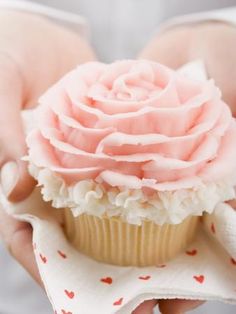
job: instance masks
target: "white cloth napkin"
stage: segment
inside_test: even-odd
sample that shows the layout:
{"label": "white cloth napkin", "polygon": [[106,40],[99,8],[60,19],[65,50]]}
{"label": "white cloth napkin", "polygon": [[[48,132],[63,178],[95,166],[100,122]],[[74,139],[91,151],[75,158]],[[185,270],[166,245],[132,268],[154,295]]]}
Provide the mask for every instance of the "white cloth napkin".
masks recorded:
{"label": "white cloth napkin", "polygon": [[[36,188],[30,197],[23,202],[14,205],[8,202],[0,191],[0,202],[6,211],[18,219],[30,222],[33,227],[33,245],[37,264],[49,298],[56,314],[92,314],[96,313],[111,314],[130,314],[143,300],[166,298],[180,298],[210,300],[219,300],[231,303],[236,303],[236,212],[229,205],[219,204],[216,208],[213,216],[204,216],[197,238],[185,252],[167,264],[156,267],[139,268],[135,267],[121,267],[108,265],[97,262],[77,252],[67,241],[60,226],[55,219],[59,209],[52,209],[49,203],[43,202],[39,188]],[[187,72],[198,73],[199,78],[204,73],[201,63],[187,66]],[[186,72],[186,67],[182,71]]]}
{"label": "white cloth napkin", "polygon": [[184,253],[169,263],[155,267],[138,268],[134,267],[118,267],[99,263],[77,252],[67,241],[60,226],[55,222],[54,217],[58,210],[52,209],[49,204],[45,204],[42,200],[39,189],[36,189],[27,200],[14,207],[1,195],[1,202],[7,211],[19,219],[30,222],[33,227],[33,245],[37,264],[49,298],[56,314],[92,314],[97,313],[110,314],[114,313],[125,314],[131,313],[134,308],[144,300],[155,298],[180,298],[210,300],[219,300],[236,304],[236,212],[229,206],[225,204],[218,205],[213,216],[204,218],[196,240]]}

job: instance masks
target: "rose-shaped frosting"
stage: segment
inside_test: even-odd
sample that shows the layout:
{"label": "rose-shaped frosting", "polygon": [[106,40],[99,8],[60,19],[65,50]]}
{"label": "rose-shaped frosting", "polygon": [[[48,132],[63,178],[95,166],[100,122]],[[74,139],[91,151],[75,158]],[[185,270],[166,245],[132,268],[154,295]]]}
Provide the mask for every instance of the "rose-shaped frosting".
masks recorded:
{"label": "rose-shaped frosting", "polygon": [[[99,187],[104,192],[92,194],[96,200],[101,199],[105,194],[114,193],[113,198],[107,196],[111,203],[121,193],[128,193],[126,199],[138,193],[135,204],[142,199],[156,199],[170,209],[167,216],[171,217],[170,208],[162,198],[176,196],[176,192],[197,191],[204,186],[207,192],[207,184],[219,186],[219,182],[229,182],[229,191],[215,202],[232,198],[232,174],[236,167],[236,124],[227,105],[221,99],[221,94],[212,81],[203,82],[190,79],[162,65],[153,62],[128,60],[107,64],[94,62],[81,65],[64,77],[41,97],[39,106],[36,112],[37,120],[37,127],[27,138],[29,149],[29,160],[38,170],[33,173],[38,178],[48,178],[40,183],[50,188],[48,177],[49,172],[62,183],[51,197],[55,201],[56,195],[66,187],[71,190],[83,182],[91,183],[82,198],[76,201],[76,195],[71,192],[68,201],[73,208],[80,206],[79,212],[86,211],[86,204],[81,205],[81,201],[89,191]],[[194,213],[181,213],[178,222],[189,214],[200,214],[195,205]],[[47,176],[40,176],[40,170],[47,170]],[[200,208],[201,212],[209,208]],[[55,183],[51,189],[55,191]],[[164,221],[174,221],[169,218]],[[126,206],[122,202],[122,209]]]}

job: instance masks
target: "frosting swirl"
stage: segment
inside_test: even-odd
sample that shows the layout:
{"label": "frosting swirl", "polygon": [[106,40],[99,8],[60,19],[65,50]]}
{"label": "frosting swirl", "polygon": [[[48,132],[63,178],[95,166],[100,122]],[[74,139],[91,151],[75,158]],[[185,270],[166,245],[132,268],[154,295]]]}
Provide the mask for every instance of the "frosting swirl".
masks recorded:
{"label": "frosting swirl", "polygon": [[202,185],[232,178],[232,172],[236,167],[236,124],[227,105],[222,101],[220,92],[212,81],[199,81],[188,78],[160,64],[143,60],[126,60],[108,64],[94,62],[81,65],[68,74],[46,92],[40,99],[40,105],[36,111],[38,124],[36,129],[31,132],[27,139],[30,162],[40,169],[47,169],[60,178],[68,186],[72,186],[83,180],[91,180],[109,189],[113,187],[122,189],[139,190],[147,194],[163,192],[172,192],[182,189],[195,189]]}

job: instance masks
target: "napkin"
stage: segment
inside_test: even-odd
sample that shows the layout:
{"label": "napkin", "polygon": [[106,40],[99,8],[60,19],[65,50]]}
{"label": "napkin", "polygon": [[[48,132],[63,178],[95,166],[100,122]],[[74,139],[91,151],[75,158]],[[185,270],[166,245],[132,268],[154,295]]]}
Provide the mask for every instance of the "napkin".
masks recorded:
{"label": "napkin", "polygon": [[[142,301],[150,299],[166,299],[179,298],[209,300],[218,300],[231,303],[236,303],[236,212],[230,205],[222,203],[216,206],[213,215],[204,215],[195,242],[190,245],[187,250],[168,263],[152,267],[121,267],[99,263],[76,251],[66,239],[62,227],[57,219],[60,209],[53,209],[49,203],[45,203],[42,199],[40,188],[36,187],[28,199],[17,204],[13,204],[8,201],[0,190],[0,204],[9,214],[20,220],[29,222],[33,228],[33,245],[36,261],[49,299],[53,307],[55,314],[92,314],[96,313],[109,314],[130,314]],[[203,63],[199,61],[187,65],[180,70],[186,75],[194,76],[200,79],[206,79],[206,74]],[[31,112],[25,112],[24,117],[26,129],[30,129]]]}

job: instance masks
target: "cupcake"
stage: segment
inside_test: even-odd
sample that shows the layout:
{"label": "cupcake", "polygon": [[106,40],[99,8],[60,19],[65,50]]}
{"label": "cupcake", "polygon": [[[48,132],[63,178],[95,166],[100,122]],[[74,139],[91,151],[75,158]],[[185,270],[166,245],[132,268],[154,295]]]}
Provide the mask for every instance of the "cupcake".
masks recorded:
{"label": "cupcake", "polygon": [[221,99],[221,93],[211,80],[204,82],[188,78],[160,64],[143,60],[125,60],[109,64],[94,62],[81,65],[68,74],[46,92],[41,98],[36,113],[37,125],[27,138],[29,150],[28,159],[31,174],[38,180],[45,201],[51,201],[53,206],[60,209],[64,220],[64,231],[69,241],[81,252],[101,262],[125,266],[146,266],[164,263],[183,251],[193,240],[198,229],[200,217],[205,213],[211,214],[217,204],[234,198],[236,147],[236,124],[227,105]]}

